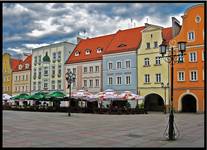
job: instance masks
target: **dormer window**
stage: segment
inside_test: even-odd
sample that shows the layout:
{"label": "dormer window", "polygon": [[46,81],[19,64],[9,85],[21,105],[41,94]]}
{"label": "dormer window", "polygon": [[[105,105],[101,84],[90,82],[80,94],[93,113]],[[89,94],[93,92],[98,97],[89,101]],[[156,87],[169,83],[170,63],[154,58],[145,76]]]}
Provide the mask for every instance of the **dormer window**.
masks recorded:
{"label": "dormer window", "polygon": [[79,50],[78,52],[77,50],[75,53],[75,56],[79,56],[80,54]]}
{"label": "dormer window", "polygon": [[125,44],[121,43],[123,44],[121,44],[117,47],[125,47],[127,45]]}
{"label": "dormer window", "polygon": [[101,53],[103,49],[99,47],[98,49],[97,47],[97,53]]}
{"label": "dormer window", "polygon": [[86,55],[88,55],[92,52],[91,51],[90,49],[86,49],[85,52]]}
{"label": "dormer window", "polygon": [[22,65],[21,65],[18,66],[20,71],[22,69]]}
{"label": "dormer window", "polygon": [[29,64],[25,64],[25,69],[29,69]]}

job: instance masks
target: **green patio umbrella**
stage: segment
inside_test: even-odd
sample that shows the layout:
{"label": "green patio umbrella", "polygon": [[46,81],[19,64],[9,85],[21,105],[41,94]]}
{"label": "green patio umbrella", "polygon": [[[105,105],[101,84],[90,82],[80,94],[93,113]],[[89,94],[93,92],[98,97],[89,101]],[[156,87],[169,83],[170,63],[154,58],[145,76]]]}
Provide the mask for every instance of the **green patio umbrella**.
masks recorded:
{"label": "green patio umbrella", "polygon": [[34,100],[45,100],[46,98],[47,93],[43,92],[39,92],[37,93],[36,93],[30,96],[29,99]]}
{"label": "green patio umbrella", "polygon": [[18,95],[11,98],[11,99],[15,100],[16,99],[27,99],[31,96],[30,95],[26,93],[22,93]]}
{"label": "green patio umbrella", "polygon": [[64,93],[59,91],[58,91],[56,91],[50,94],[49,95],[53,98],[63,98],[67,95],[65,94]]}

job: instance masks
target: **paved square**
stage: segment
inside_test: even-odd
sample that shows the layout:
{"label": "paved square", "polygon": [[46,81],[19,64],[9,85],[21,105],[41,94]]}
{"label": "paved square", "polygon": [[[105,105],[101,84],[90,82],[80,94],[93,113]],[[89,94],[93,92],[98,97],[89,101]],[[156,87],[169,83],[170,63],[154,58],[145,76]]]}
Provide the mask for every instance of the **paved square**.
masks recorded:
{"label": "paved square", "polygon": [[66,113],[57,113],[39,112],[9,111],[3,110],[3,147],[204,147],[204,114],[178,113],[175,114],[175,120],[181,135],[176,141],[167,141],[162,137],[167,124],[169,114],[156,113],[129,115],[114,115],[90,114],[72,113],[72,117],[68,117]]}

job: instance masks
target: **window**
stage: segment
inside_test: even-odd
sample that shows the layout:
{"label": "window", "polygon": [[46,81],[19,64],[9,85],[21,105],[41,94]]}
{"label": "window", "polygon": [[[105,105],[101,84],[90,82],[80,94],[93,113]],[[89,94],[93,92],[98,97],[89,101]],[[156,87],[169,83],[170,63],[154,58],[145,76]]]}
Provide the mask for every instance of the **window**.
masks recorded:
{"label": "window", "polygon": [[126,76],[126,83],[128,86],[131,82],[131,77],[130,76]]}
{"label": "window", "polygon": [[150,81],[150,75],[149,74],[145,74],[144,78],[145,76],[145,81],[144,79],[145,83],[149,83]]}
{"label": "window", "polygon": [[87,80],[84,80],[84,87],[87,87]]}
{"label": "window", "polygon": [[91,74],[93,71],[93,66],[91,66],[89,68]]}
{"label": "window", "polygon": [[19,74],[19,81],[21,81],[21,76]]}
{"label": "window", "polygon": [[25,69],[29,69],[29,64],[25,64]]}
{"label": "window", "polygon": [[58,77],[61,77],[61,65],[58,65]]}
{"label": "window", "polygon": [[33,89],[35,92],[36,88],[36,82],[33,82]]}
{"label": "window", "polygon": [[183,53],[179,52],[179,54],[177,55],[179,55],[178,59],[178,63],[183,63],[184,61],[184,57]]}
{"label": "window", "polygon": [[116,80],[117,78],[116,83],[118,85],[122,84],[121,83],[121,77],[117,77]]}
{"label": "window", "polygon": [[112,70],[112,62],[109,62],[108,65],[109,70]]}
{"label": "window", "polygon": [[48,80],[44,80],[44,89],[47,90],[48,88]]}
{"label": "window", "polygon": [[188,32],[188,40],[194,40],[194,32]]}
{"label": "window", "polygon": [[41,79],[41,68],[39,68],[39,72],[38,75],[39,73],[38,78]]}
{"label": "window", "polygon": [[99,72],[99,66],[95,66],[95,72]]}
{"label": "window", "polygon": [[34,63],[36,66],[37,62],[37,56],[35,56],[34,59]]}
{"label": "window", "polygon": [[75,53],[75,56],[79,56],[80,54],[79,50],[78,52],[77,50]]}
{"label": "window", "polygon": [[89,80],[89,87],[93,87],[93,80]]}
{"label": "window", "polygon": [[24,86],[22,86],[22,91],[24,91]]}
{"label": "window", "polygon": [[201,17],[200,16],[196,16],[195,18],[195,22],[198,23],[201,21]]}
{"label": "window", "polygon": [[61,80],[58,80],[58,84],[57,89],[61,90],[59,89],[63,88],[61,86]]}
{"label": "window", "polygon": [[44,67],[44,76],[48,76],[48,67]]}
{"label": "window", "polygon": [[146,49],[150,49],[150,43],[148,41],[146,44]]}
{"label": "window", "polygon": [[28,75],[26,73],[26,81],[28,81]]}
{"label": "window", "polygon": [[160,83],[161,81],[161,74],[159,73],[160,74],[156,74],[156,83]]}
{"label": "window", "polygon": [[131,63],[130,60],[127,60],[126,63],[126,68],[130,68],[131,67]]}
{"label": "window", "polygon": [[25,80],[25,76],[23,74],[22,76],[22,80],[24,81]]}
{"label": "window", "polygon": [[53,91],[55,88],[55,82],[54,80],[51,82],[52,88]]}
{"label": "window", "polygon": [[114,78],[110,77],[108,79],[108,84],[111,85],[113,84],[113,79]]}
{"label": "window", "polygon": [[76,68],[73,68],[73,72],[76,76]]}
{"label": "window", "polygon": [[57,60],[56,59],[56,53],[54,51],[53,56],[53,61]]}
{"label": "window", "polygon": [[197,53],[195,52],[191,52],[189,55],[189,61],[192,62],[196,62],[197,60]]}
{"label": "window", "polygon": [[39,57],[39,65],[41,62],[41,54]]}
{"label": "window", "polygon": [[17,86],[15,86],[15,91],[17,91]]}
{"label": "window", "polygon": [[18,76],[15,76],[16,78],[15,82],[16,81],[18,80]]}
{"label": "window", "polygon": [[99,79],[96,79],[95,82],[96,83],[95,86],[98,87],[99,87]]}
{"label": "window", "polygon": [[38,82],[38,90],[41,90],[41,82]]}
{"label": "window", "polygon": [[22,69],[22,65],[19,65],[18,68],[20,71]]}
{"label": "window", "polygon": [[197,81],[198,74],[197,76],[197,71],[191,71],[190,74],[190,80],[193,81]]}
{"label": "window", "polygon": [[59,51],[58,54],[58,60],[61,60],[61,51]]}
{"label": "window", "polygon": [[149,58],[144,58],[144,66],[149,66],[150,65],[149,60]]}
{"label": "window", "polygon": [[121,61],[117,62],[117,69],[121,69],[121,62],[119,62]]}
{"label": "window", "polygon": [[179,71],[178,74],[178,81],[184,81],[185,80],[184,71]]}
{"label": "window", "polygon": [[52,66],[52,76],[54,79],[55,75],[55,66]]}
{"label": "window", "polygon": [[87,73],[87,67],[84,67],[84,73]]}
{"label": "window", "polygon": [[160,57],[159,56],[155,58],[156,64],[156,65],[160,65]]}
{"label": "window", "polygon": [[103,49],[99,47],[98,49],[97,47],[97,53],[101,53]]}
{"label": "window", "polygon": [[36,68],[34,68],[34,71],[33,78],[36,79]]}
{"label": "window", "polygon": [[86,55],[88,55],[92,52],[91,51],[90,49],[86,49],[85,52]]}
{"label": "window", "polygon": [[154,43],[154,48],[158,48],[158,42],[156,40]]}

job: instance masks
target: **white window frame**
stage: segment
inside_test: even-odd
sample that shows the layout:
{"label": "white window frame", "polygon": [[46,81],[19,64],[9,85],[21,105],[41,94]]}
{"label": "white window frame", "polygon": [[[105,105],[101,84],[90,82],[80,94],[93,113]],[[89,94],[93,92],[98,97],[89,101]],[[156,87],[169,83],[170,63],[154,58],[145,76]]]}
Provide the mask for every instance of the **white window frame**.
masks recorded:
{"label": "white window frame", "polygon": [[[194,81],[192,82],[197,81],[198,81],[198,70],[190,70],[189,73],[190,73],[189,78],[190,76],[190,81]],[[196,78],[197,76],[196,80],[192,80],[191,72],[196,72]]]}
{"label": "white window frame", "polygon": [[[108,65],[108,70],[113,70],[113,62],[111,61],[109,61],[107,67]],[[110,69],[109,63],[110,64],[112,64]]]}
{"label": "white window frame", "polygon": [[[144,83],[151,83],[150,82],[150,74],[145,74],[144,75]],[[145,77],[148,75],[148,82],[146,82],[145,78],[146,80],[147,78]]]}
{"label": "white window frame", "polygon": [[[95,66],[95,72],[99,72],[99,66]],[[98,69],[97,70],[97,68],[98,68]]]}
{"label": "white window frame", "polygon": [[[125,84],[127,85],[131,85],[131,79],[131,75],[126,75],[125,78]],[[127,81],[127,77],[129,77],[129,81],[130,81],[128,84]]]}
{"label": "white window frame", "polygon": [[[193,31],[189,31],[188,33],[187,31],[187,35],[188,41],[195,41],[195,32]],[[189,37],[189,33],[193,33],[193,35],[194,39],[190,39]]]}
{"label": "white window frame", "polygon": [[[127,59],[126,61],[125,59],[125,68],[127,69],[131,68],[131,59]],[[129,67],[127,67],[127,62],[129,62]]]}
{"label": "white window frame", "polygon": [[[116,76],[116,85],[121,85],[122,85],[122,81],[122,77],[121,76]],[[121,80],[120,81],[121,83],[119,84],[118,83],[118,78],[120,77]]]}
{"label": "white window frame", "polygon": [[[151,45],[150,42],[147,42],[146,43],[146,49],[147,49],[151,49]],[[149,43],[149,47],[150,48],[147,47],[148,43]]]}
{"label": "white window frame", "polygon": [[[116,60],[116,69],[122,69],[122,65],[122,61],[118,60],[117,62]],[[118,68],[118,63],[120,63],[121,64],[120,68]]]}
{"label": "white window frame", "polygon": [[[88,81],[87,80],[83,80],[83,86],[86,87],[88,86]],[[87,82],[85,82],[85,81],[86,81]],[[86,86],[85,84],[86,83]]]}
{"label": "white window frame", "polygon": [[[197,62],[197,51],[191,51],[193,52],[189,52],[189,62]],[[194,53],[195,53],[195,60],[192,61],[191,58],[191,54]]]}
{"label": "white window frame", "polygon": [[[155,63],[156,65],[161,65],[161,58],[159,56],[155,57]],[[157,63],[158,61],[159,63]],[[158,60],[159,60],[159,61]]]}
{"label": "white window frame", "polygon": [[[160,83],[162,81],[161,74],[162,73],[156,73],[155,75],[155,79],[156,83]],[[157,81],[157,80],[159,77],[160,81]]]}
{"label": "white window frame", "polygon": [[[150,66],[150,60],[147,56],[145,59],[144,57],[144,66],[149,66]],[[148,62],[148,64],[146,65],[146,62]],[[145,60],[148,59],[148,61]]]}
{"label": "white window frame", "polygon": [[97,53],[101,53],[102,52],[102,48],[98,47],[97,49]]}
{"label": "white window frame", "polygon": [[[160,47],[158,45],[158,41],[154,41],[154,48],[156,48]],[[157,46],[155,47],[155,43],[157,43]]]}
{"label": "white window frame", "polygon": [[[62,81],[61,80],[57,80],[57,89],[62,89]],[[59,83],[59,81],[60,81],[60,82]]]}
{"label": "white window frame", "polygon": [[[93,66],[89,66],[89,72],[92,73],[93,73]],[[92,67],[92,71],[91,69]]]}
{"label": "white window frame", "polygon": [[86,55],[88,55],[92,52],[91,51],[90,49],[86,49],[85,52]]}
{"label": "white window frame", "polygon": [[[182,81],[180,82],[185,81],[185,71],[177,71],[177,81]],[[179,77],[180,73],[183,73],[183,80],[180,80],[180,77],[179,79],[180,75]]]}
{"label": "white window frame", "polygon": [[[110,76],[108,78],[108,85],[114,85],[113,84],[113,78],[114,77]],[[110,84],[110,80],[109,79],[111,78],[112,83]]]}
{"label": "white window frame", "polygon": [[75,56],[79,56],[80,54],[79,50],[78,52],[77,50],[75,53]]}
{"label": "white window frame", "polygon": [[[100,80],[99,79],[95,79],[95,87],[100,87]],[[99,81],[97,82],[97,81]],[[97,84],[98,83],[98,84]]]}
{"label": "white window frame", "polygon": [[[87,73],[88,71],[88,67],[86,66],[84,67],[83,68],[83,73]],[[86,72],[85,70],[86,67]]]}
{"label": "white window frame", "polygon": [[[89,80],[89,88],[93,88],[93,79],[91,79]],[[92,82],[91,81],[92,81]],[[92,83],[92,84],[91,84]]]}

